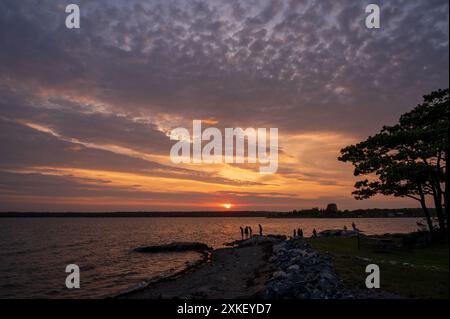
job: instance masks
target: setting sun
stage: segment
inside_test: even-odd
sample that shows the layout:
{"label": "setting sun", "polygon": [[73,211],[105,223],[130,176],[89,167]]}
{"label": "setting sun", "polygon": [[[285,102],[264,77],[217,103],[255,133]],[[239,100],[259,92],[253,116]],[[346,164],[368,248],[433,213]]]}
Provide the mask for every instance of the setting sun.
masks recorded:
{"label": "setting sun", "polygon": [[221,206],[227,209],[230,209],[232,206],[232,204],[226,203],[225,204],[221,204]]}

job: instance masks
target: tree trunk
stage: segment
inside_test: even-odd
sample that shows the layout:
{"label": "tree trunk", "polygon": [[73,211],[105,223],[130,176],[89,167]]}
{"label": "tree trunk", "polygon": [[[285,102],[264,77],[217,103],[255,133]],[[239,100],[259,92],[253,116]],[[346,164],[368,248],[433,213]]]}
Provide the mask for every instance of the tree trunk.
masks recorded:
{"label": "tree trunk", "polygon": [[432,221],[431,216],[428,209],[426,205],[425,198],[422,188],[419,185],[420,203],[422,208],[424,212],[428,227],[431,234],[433,230],[433,225]]}
{"label": "tree trunk", "polygon": [[[447,148],[445,152],[445,183],[444,188],[445,186],[444,195],[444,199],[445,211],[447,223],[447,228],[450,221],[449,219],[450,217],[450,172],[448,169],[448,156],[450,152],[450,142],[448,139],[447,141]],[[449,135],[447,136],[450,136],[450,124],[449,127]]]}
{"label": "tree trunk", "polygon": [[438,192],[437,192],[435,187],[432,187],[433,191],[433,194],[434,206],[436,209],[436,214],[438,218],[439,226],[439,228],[443,231],[445,231],[445,224],[444,215],[442,212],[442,207],[441,196],[439,196]]}
{"label": "tree trunk", "polygon": [[439,184],[437,188],[433,184],[432,190],[434,202],[438,219],[439,226],[442,231],[445,231],[446,227],[445,218],[443,213],[442,204],[442,197],[439,186]]}
{"label": "tree trunk", "polygon": [[[444,180],[444,184],[445,188],[444,191],[441,187],[442,177],[442,172],[443,166],[442,168],[441,163],[442,159],[446,164],[447,151],[449,151],[445,149],[443,153],[440,149],[438,153],[436,165],[436,176],[432,179],[436,189],[436,192],[433,191],[434,198],[437,211],[442,217],[442,223],[447,230],[448,228],[448,200],[446,192],[449,192],[445,184],[448,176],[446,167],[445,165]],[[444,201],[444,207],[443,209],[442,202],[442,197]],[[444,155],[444,157],[441,156]]]}
{"label": "tree trunk", "polygon": [[449,171],[448,171],[446,167],[446,178],[445,183],[444,200],[445,212],[446,216],[447,226],[448,227],[450,220],[450,177]]}

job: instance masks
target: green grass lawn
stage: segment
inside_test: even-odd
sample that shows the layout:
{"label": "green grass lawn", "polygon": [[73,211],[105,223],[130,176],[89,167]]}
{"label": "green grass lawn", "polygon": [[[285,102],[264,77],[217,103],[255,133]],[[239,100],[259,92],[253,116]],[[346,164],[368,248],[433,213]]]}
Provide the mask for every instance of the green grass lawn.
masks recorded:
{"label": "green grass lawn", "polygon": [[[320,252],[329,254],[333,257],[336,270],[342,279],[345,286],[366,289],[365,282],[366,274],[365,269],[368,264],[374,263],[380,267],[380,280],[381,290],[409,298],[449,298],[449,251],[448,244],[437,244],[422,248],[398,248],[381,251],[369,243],[369,238],[362,236],[360,240],[360,251],[357,245],[357,238],[318,238],[309,240],[312,246]],[[401,240],[401,235],[387,235],[383,237],[396,241]]]}

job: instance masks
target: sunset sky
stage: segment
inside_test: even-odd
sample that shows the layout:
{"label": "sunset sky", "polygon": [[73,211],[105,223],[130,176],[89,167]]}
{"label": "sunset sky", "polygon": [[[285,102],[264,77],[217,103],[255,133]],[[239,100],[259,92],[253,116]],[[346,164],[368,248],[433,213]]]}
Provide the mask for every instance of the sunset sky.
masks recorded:
{"label": "sunset sky", "polygon": [[[374,207],[416,207],[416,201],[379,196],[367,201],[356,201],[350,196],[355,180],[351,165],[336,161],[340,149],[377,132],[382,126],[395,123],[399,116],[421,102],[422,95],[449,85],[448,0],[372,1],[329,0],[289,1],[278,0],[146,1],[33,1],[1,0],[0,5],[0,211],[102,211],[263,210],[284,211],[325,205],[333,201],[342,209]],[[259,174],[259,164],[173,164],[170,160],[170,130],[176,127],[192,128],[192,120],[201,120],[222,130],[226,127],[279,128],[279,166],[276,174]],[[381,8],[381,29],[365,28],[365,6],[376,2]],[[81,29],[65,28],[65,5],[78,3],[81,10]]]}

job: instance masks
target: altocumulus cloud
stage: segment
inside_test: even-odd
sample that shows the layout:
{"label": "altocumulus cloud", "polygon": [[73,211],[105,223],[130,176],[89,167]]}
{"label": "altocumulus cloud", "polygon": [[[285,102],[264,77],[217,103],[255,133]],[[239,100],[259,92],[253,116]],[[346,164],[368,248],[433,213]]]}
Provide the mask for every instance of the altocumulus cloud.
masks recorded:
{"label": "altocumulus cloud", "polygon": [[[0,168],[12,174],[2,181],[2,199],[13,190],[24,191],[23,172],[34,167],[33,178],[45,172],[35,167],[66,167],[121,172],[222,185],[217,194],[237,197],[234,187],[246,187],[248,201],[266,207],[295,207],[295,198],[314,203],[313,195],[293,183],[317,182],[317,202],[322,203],[326,192],[347,202],[352,178],[344,180],[351,170],[333,161],[342,142],[351,142],[372,133],[384,124],[389,124],[420,101],[421,95],[435,88],[448,86],[448,0],[377,1],[381,8],[382,28],[375,31],[364,28],[364,7],[372,1],[326,0],[292,1],[273,0],[255,1],[78,1],[83,13],[80,30],[68,30],[64,27],[65,1],[5,1],[0,2],[0,114],[2,129],[2,152]],[[281,135],[280,146],[285,154],[278,176],[261,178],[251,174],[253,168],[180,168],[165,165],[170,143],[167,133],[171,128],[191,123],[192,119],[212,119],[221,127],[278,127]],[[85,176],[65,176],[46,175],[41,184],[46,185],[50,179],[68,187],[60,189],[68,196],[81,193],[73,185],[88,185],[101,191],[120,191],[129,196],[125,186],[90,180]],[[321,161],[317,161],[311,151],[317,149],[304,141],[306,136],[329,136],[320,152]],[[209,196],[199,187],[193,196],[207,202]],[[274,199],[266,195],[277,191],[285,195]],[[37,189],[31,187],[27,195],[38,195]],[[293,142],[303,142],[297,149]],[[327,187],[322,194],[318,186]],[[13,179],[14,172],[23,171]]]}

